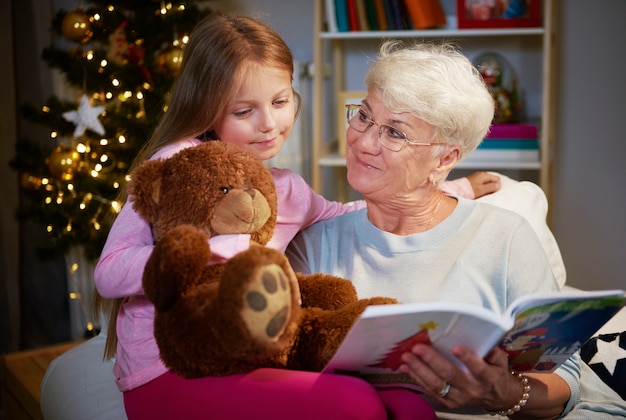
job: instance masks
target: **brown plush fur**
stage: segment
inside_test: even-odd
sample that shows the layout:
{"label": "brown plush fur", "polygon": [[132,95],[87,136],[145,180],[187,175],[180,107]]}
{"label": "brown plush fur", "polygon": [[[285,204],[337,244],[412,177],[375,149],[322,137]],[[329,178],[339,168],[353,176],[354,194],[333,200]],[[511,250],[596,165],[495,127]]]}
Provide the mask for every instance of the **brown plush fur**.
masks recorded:
{"label": "brown plush fur", "polygon": [[[307,275],[295,274],[282,252],[264,246],[271,238],[276,221],[277,204],[275,187],[270,173],[257,158],[228,143],[212,141],[195,147],[186,149],[167,159],[146,161],[133,172],[129,188],[133,208],[151,224],[156,244],[144,270],[143,285],[146,296],[155,304],[155,335],[162,359],[169,368],[185,377],[242,373],[261,367],[275,367],[320,371],[340,344],[356,317],[370,304],[395,303],[394,299],[380,298],[359,300],[351,283],[346,280],[322,274]],[[251,233],[251,247],[223,264],[206,265],[212,256],[208,240],[213,235]],[[291,285],[297,281],[300,287],[303,303],[301,308]]]}

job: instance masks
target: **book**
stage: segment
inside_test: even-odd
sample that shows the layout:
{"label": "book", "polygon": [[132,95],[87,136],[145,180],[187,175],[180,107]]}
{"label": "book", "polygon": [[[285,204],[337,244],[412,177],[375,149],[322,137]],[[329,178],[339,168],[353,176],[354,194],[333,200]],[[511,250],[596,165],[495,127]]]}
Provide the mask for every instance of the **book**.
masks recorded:
{"label": "book", "polygon": [[485,150],[485,149],[508,150],[512,149],[523,150],[539,150],[539,139],[511,138],[486,138],[479,144],[478,149]]}
{"label": "book", "polygon": [[347,32],[350,30],[348,12],[347,4],[347,0],[335,0],[335,9],[336,21],[337,27],[339,32]]}
{"label": "book", "polygon": [[376,11],[376,15],[378,23],[378,28],[383,31],[389,29],[388,23],[388,19],[385,10],[385,0],[373,0]]}
{"label": "book", "polygon": [[403,29],[400,12],[399,5],[399,0],[387,0],[390,6],[390,13],[388,16],[390,17],[389,21],[393,23],[390,25],[390,29],[399,30]]}
{"label": "book", "polygon": [[365,6],[368,22],[369,29],[373,31],[379,30],[379,27],[377,14],[376,7],[373,0],[365,0]]}
{"label": "book", "polygon": [[540,163],[540,152],[538,148],[534,149],[504,148],[484,148],[479,147],[470,154],[459,164],[458,168],[467,167],[475,168],[492,169],[507,167],[516,168],[536,168]]}
{"label": "book", "polygon": [[387,30],[388,30],[392,31],[397,29],[395,25],[395,20],[393,15],[392,4],[391,5],[392,0],[383,0],[383,3],[385,14],[387,25]]}
{"label": "book", "polygon": [[413,28],[418,30],[425,29],[434,28],[439,26],[443,26],[447,24],[447,19],[439,0],[402,0],[406,6]]}
{"label": "book", "polygon": [[623,289],[602,291],[585,291],[557,292],[529,295],[517,299],[504,314],[497,314],[480,306],[454,302],[435,302],[369,306],[355,322],[338,350],[323,371],[358,376],[380,387],[391,386],[417,387],[408,376],[397,371],[402,363],[399,357],[417,343],[425,343],[434,346],[446,357],[462,369],[463,365],[452,356],[451,349],[458,344],[468,346],[483,358],[497,345],[509,354],[510,369],[520,372],[552,372],[568,359],[626,304],[626,294]]}
{"label": "book", "polygon": [[327,30],[330,32],[337,32],[338,30],[336,13],[335,8],[335,0],[325,0],[325,6],[327,26]]}
{"label": "book", "polygon": [[366,31],[370,30],[367,14],[366,9],[365,0],[355,0],[356,4],[357,14],[359,22],[359,29],[362,31]]}
{"label": "book", "polygon": [[485,138],[490,139],[538,139],[538,125],[527,123],[502,123],[500,124],[492,124],[488,133]]}
{"label": "book", "polygon": [[349,31],[360,31],[359,19],[358,14],[356,0],[347,0],[347,7],[349,26]]}

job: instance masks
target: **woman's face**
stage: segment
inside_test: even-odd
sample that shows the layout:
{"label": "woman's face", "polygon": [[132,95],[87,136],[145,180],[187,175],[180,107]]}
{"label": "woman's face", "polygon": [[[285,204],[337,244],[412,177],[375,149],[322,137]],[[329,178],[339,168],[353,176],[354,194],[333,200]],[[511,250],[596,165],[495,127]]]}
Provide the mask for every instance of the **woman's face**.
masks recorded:
{"label": "woman's face", "polygon": [[[416,198],[415,191],[425,187],[431,183],[429,176],[437,165],[438,159],[433,156],[433,147],[439,146],[412,145],[408,144],[400,151],[394,152],[382,146],[378,141],[378,126],[375,124],[362,133],[350,127],[347,130],[347,142],[346,159],[348,180],[351,186],[367,198],[387,200],[391,198],[398,199],[405,197],[410,200]],[[406,134],[408,139],[425,142],[438,141],[433,139],[435,131],[434,127],[408,113],[393,113],[389,111],[378,97],[370,93],[363,102],[362,109],[377,123],[383,123],[393,127]]]}
{"label": "woman's face", "polygon": [[232,143],[264,160],[271,159],[278,154],[292,129],[295,117],[295,107],[290,72],[281,68],[261,66],[248,74],[243,85],[238,89],[233,99],[215,125],[214,130],[221,141]]}

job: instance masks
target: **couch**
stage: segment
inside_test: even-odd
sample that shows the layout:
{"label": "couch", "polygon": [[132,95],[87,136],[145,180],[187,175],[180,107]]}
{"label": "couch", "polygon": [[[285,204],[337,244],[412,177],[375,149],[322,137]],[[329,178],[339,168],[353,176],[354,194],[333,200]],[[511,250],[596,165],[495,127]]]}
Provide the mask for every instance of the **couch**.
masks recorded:
{"label": "couch", "polygon": [[[102,322],[102,331],[99,335],[69,350],[51,363],[41,383],[41,408],[44,418],[51,420],[96,419],[126,419],[122,394],[118,391],[112,371],[113,361],[103,361],[103,354],[106,337],[106,322]],[[582,400],[578,409],[568,415],[566,419],[603,418],[626,417],[626,311],[626,307],[596,334],[597,338],[586,344],[581,351],[582,357],[587,363],[583,363],[581,386]],[[526,217],[534,228],[543,245],[559,285],[564,289],[571,289],[566,283],[566,272],[558,245],[546,223],[548,204],[544,193],[537,185],[526,181],[519,182],[501,175],[502,187],[500,191],[479,200],[517,212]],[[604,407],[609,406],[609,412],[604,414],[595,413],[597,403],[601,403]],[[604,359],[596,355],[596,350],[609,352]],[[604,378],[609,373],[610,380],[600,380],[597,373]],[[618,377],[620,368],[624,376]]]}

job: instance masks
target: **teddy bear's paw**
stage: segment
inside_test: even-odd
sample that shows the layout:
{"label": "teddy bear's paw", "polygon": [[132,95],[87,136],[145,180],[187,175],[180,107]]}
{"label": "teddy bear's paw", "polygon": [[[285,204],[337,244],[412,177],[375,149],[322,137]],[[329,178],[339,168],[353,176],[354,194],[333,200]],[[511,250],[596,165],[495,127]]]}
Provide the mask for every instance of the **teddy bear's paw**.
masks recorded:
{"label": "teddy bear's paw", "polygon": [[278,341],[288,325],[292,310],[292,296],[289,281],[281,267],[276,264],[271,264],[261,267],[248,283],[244,296],[244,301],[242,318],[252,337],[257,340],[259,344],[271,344]]}

